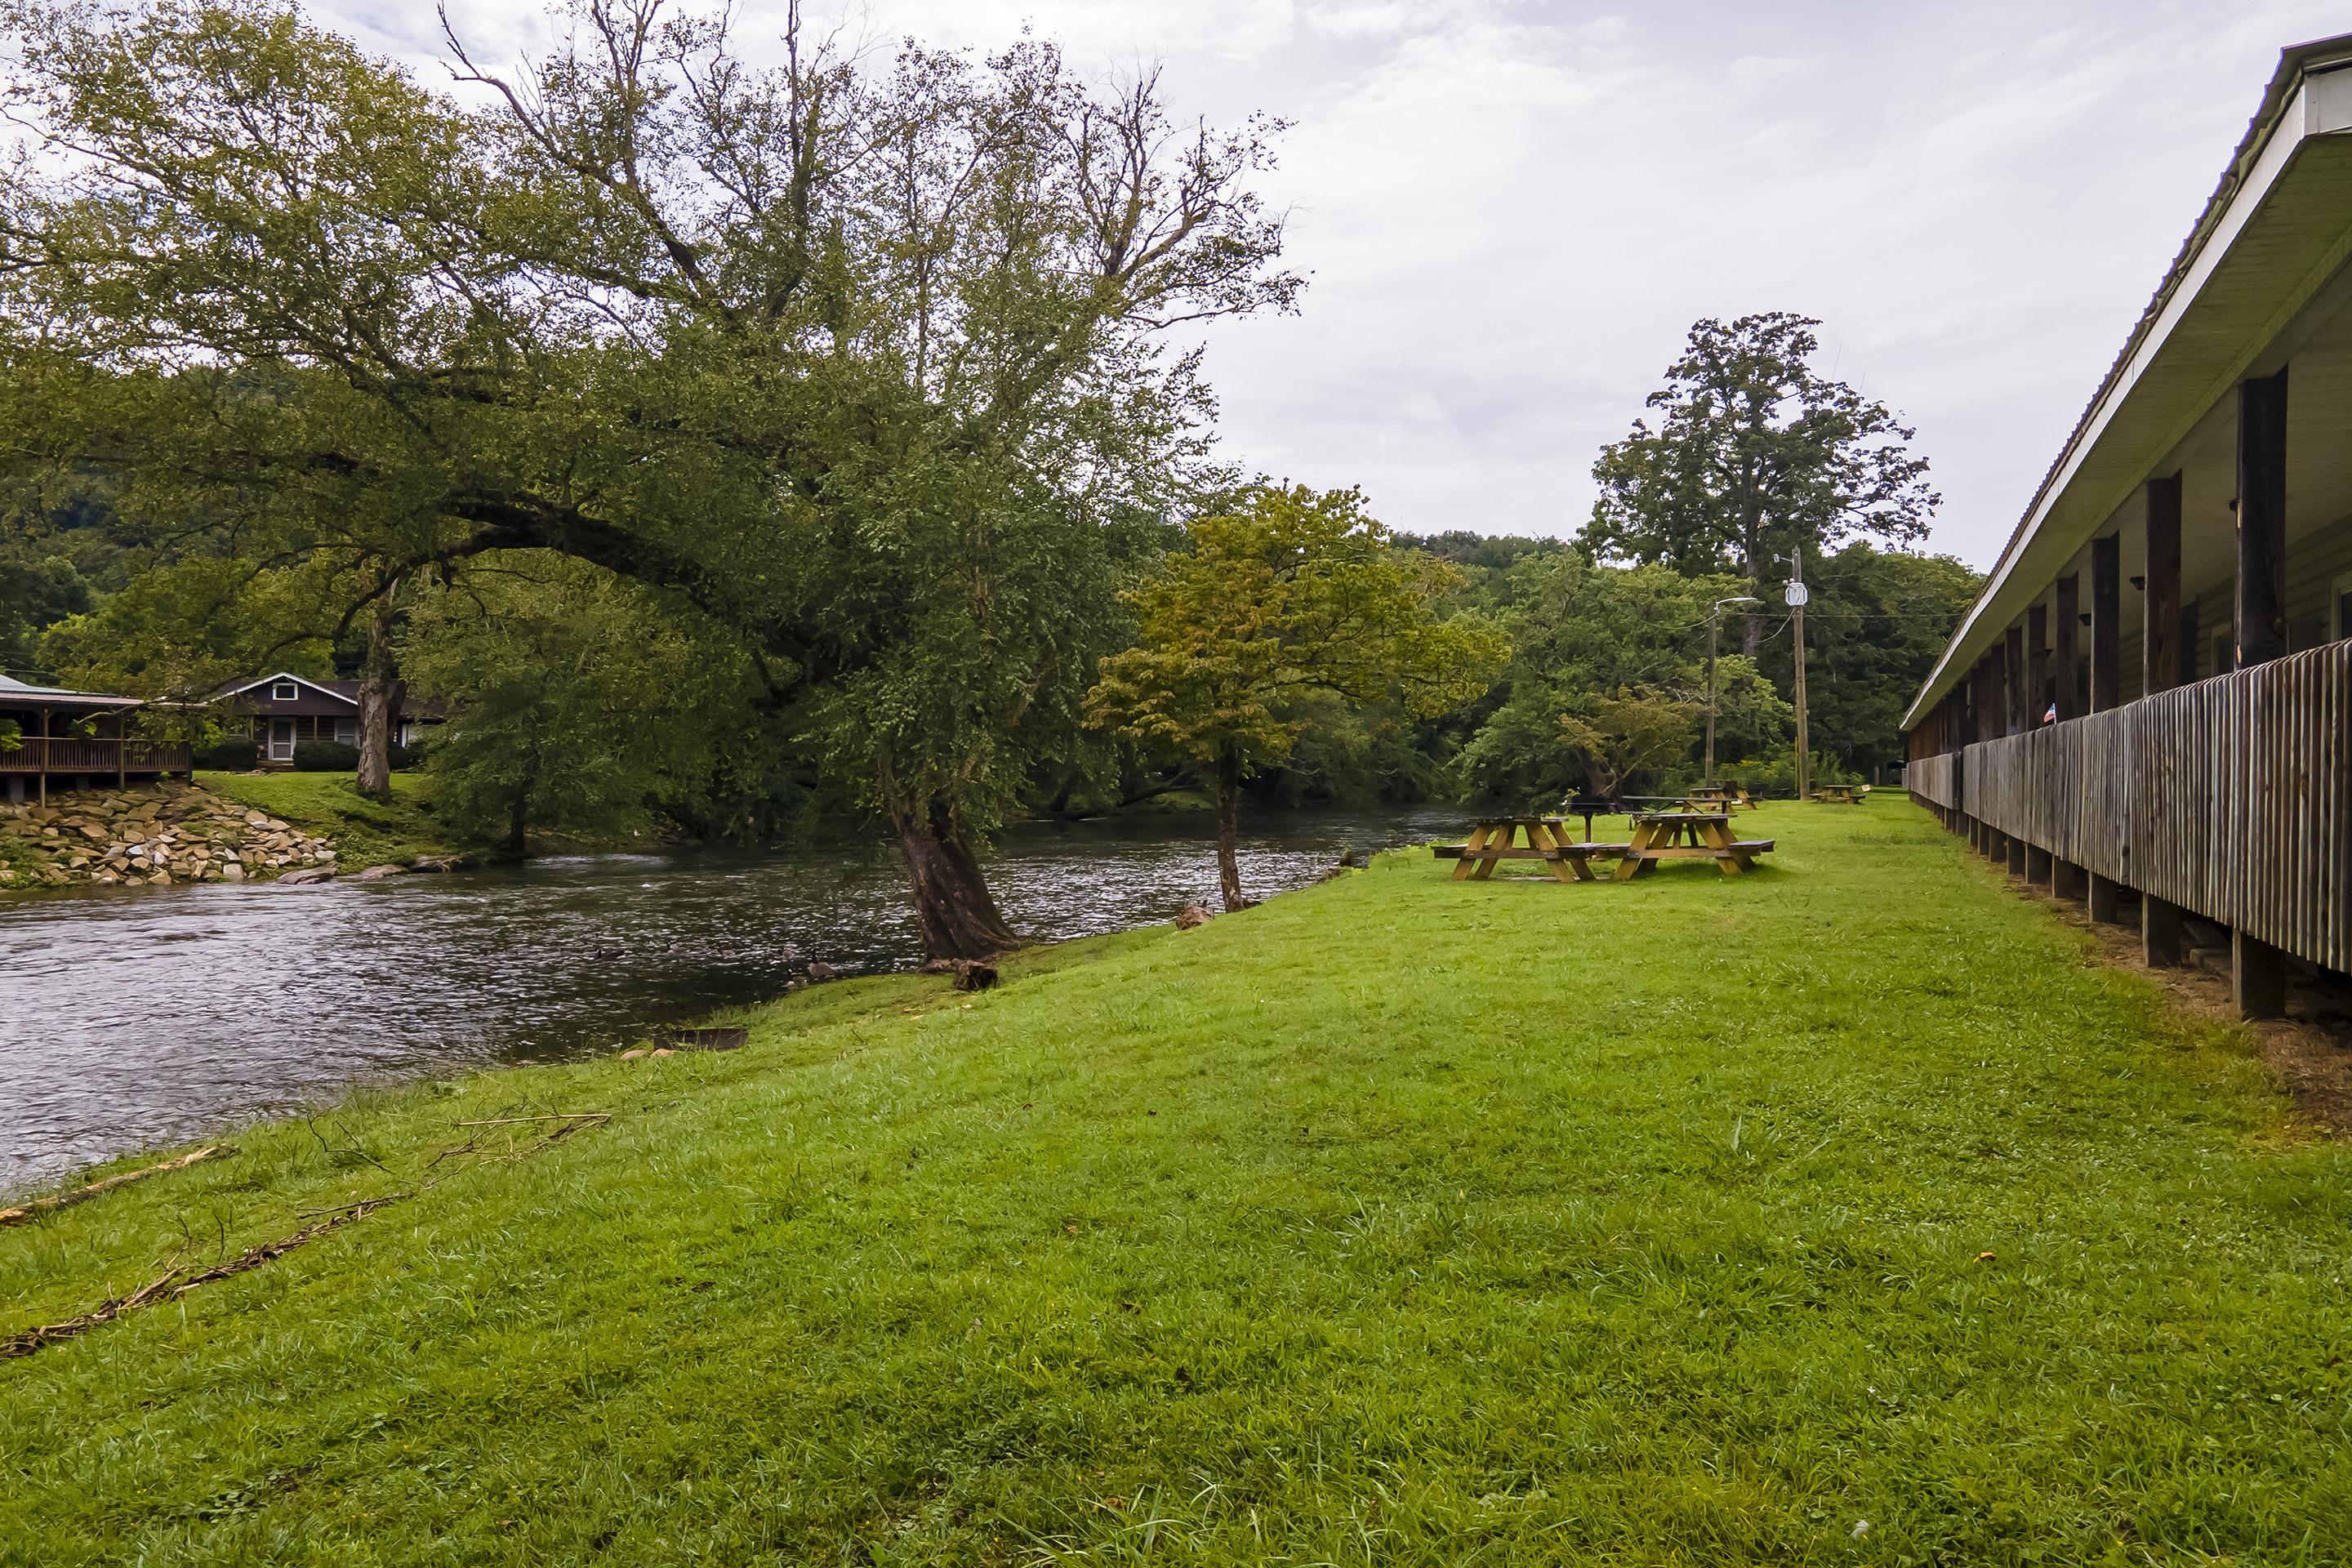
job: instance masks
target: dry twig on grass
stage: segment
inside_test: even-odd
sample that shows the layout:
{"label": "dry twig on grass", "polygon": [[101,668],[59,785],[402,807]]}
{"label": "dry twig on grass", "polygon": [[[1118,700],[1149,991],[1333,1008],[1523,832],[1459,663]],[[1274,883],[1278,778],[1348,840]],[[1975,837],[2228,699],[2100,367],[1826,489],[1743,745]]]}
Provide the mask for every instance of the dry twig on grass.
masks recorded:
{"label": "dry twig on grass", "polygon": [[19,1207],[0,1209],[0,1226],[20,1225],[42,1215],[90,1199],[110,1190],[153,1176],[237,1152],[234,1146],[207,1146],[155,1165],[115,1175],[73,1190],[34,1200]]}

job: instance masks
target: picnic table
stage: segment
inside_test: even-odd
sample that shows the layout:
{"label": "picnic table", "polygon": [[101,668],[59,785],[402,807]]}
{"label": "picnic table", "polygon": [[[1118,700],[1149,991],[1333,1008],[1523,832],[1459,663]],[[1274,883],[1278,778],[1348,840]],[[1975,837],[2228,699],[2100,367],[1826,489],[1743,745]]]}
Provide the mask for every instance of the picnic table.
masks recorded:
{"label": "picnic table", "polygon": [[[1855,785],[1848,784],[1824,784],[1816,787],[1815,797],[1823,802],[1841,804],[1857,804],[1862,796]],[[1866,794],[1866,786],[1863,786],[1863,792]]]}
{"label": "picnic table", "polygon": [[[1575,842],[1566,820],[1558,816],[1517,816],[1481,819],[1474,825],[1466,844],[1433,846],[1435,857],[1457,860],[1452,879],[1488,879],[1502,859],[1532,859],[1546,863],[1554,878],[1561,882],[1598,880],[1588,862],[1624,854],[1626,845]],[[1516,843],[1523,835],[1527,842],[1523,848]]]}
{"label": "picnic table", "polygon": [[1756,856],[1773,851],[1774,840],[1737,840],[1729,831],[1730,813],[1727,811],[1662,811],[1634,813],[1632,842],[1623,848],[1614,876],[1620,882],[1649,874],[1660,860],[1687,858],[1714,859],[1725,876],[1736,876],[1749,868]]}

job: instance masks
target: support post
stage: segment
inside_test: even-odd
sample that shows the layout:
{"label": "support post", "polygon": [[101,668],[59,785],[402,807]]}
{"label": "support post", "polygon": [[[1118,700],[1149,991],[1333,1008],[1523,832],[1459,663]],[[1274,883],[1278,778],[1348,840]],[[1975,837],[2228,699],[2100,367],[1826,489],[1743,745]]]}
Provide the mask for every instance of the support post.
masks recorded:
{"label": "support post", "polygon": [[2109,535],[2092,541],[2092,636],[2090,667],[2090,712],[2105,711],[2117,705],[2119,694],[2119,658],[2120,563],[2118,536]]}
{"label": "support post", "polygon": [[2063,858],[2053,858],[2052,868],[2052,889],[2054,897],[2072,901],[2083,901],[2086,892],[2086,873],[2081,866]]}
{"label": "support post", "polygon": [[2251,937],[2239,929],[2231,931],[2232,991],[2238,1015],[2243,1020],[2277,1019],[2285,1016],[2285,955],[2276,947]]}
{"label": "support post", "polygon": [[2180,642],[2182,477],[2178,473],[2148,480],[2144,488],[2146,510],[2146,563],[2143,639],[2143,695],[2167,690],[2184,683]]}
{"label": "support post", "polygon": [[2147,967],[2178,967],[2182,961],[2184,931],[2181,906],[2150,894],[2142,893],[2143,956]]}
{"label": "support post", "polygon": [[2285,429],[2288,372],[2283,368],[2274,376],[2241,383],[2238,452],[2238,563],[2235,623],[2236,668],[2241,669],[2284,656],[2288,651],[2285,618]]}
{"label": "support post", "polygon": [[2004,668],[2006,689],[2006,701],[2004,707],[2004,734],[2016,734],[2028,729],[2027,665],[2025,656],[2025,634],[2023,628],[2012,626],[2004,636]]}
{"label": "support post", "polygon": [[2053,859],[2049,851],[2029,843],[2025,848],[2023,872],[2029,885],[2049,888],[2052,884]]}
{"label": "support post", "polygon": [[2021,878],[2027,876],[2027,845],[2023,839],[2013,837],[2007,837],[2007,867],[2011,875]]}
{"label": "support post", "polygon": [[2086,900],[2089,916],[2095,923],[2121,924],[2120,903],[2120,885],[2113,879],[2095,872],[2087,873]]}
{"label": "support post", "polygon": [[2029,608],[2026,636],[2028,680],[2027,685],[2028,704],[2026,730],[2039,729],[2053,697],[2049,692],[2048,611],[2046,606],[2037,604]]}
{"label": "support post", "polygon": [[2082,710],[2078,682],[2079,575],[2070,574],[2056,580],[2054,594],[2055,604],[2054,652],[2057,678],[2057,708],[2060,721],[2081,717]]}

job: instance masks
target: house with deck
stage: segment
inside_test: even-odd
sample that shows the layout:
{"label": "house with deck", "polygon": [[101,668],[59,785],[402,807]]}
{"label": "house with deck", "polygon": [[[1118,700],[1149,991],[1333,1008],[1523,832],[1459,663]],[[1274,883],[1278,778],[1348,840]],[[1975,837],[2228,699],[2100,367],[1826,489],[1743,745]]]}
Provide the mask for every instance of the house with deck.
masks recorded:
{"label": "house with deck", "polygon": [[192,762],[187,745],[148,739],[131,732],[131,718],[143,704],[139,699],[33,685],[0,675],[0,799],[46,801],[51,790],[112,786],[189,771]]}
{"label": "house with deck", "polygon": [[2287,49],[2217,188],[2003,549],[1982,595],[1952,637],[1905,719],[1912,793],[1983,853],[2110,922],[2137,921],[2150,964],[2178,964],[2190,931],[2226,932],[2239,1011],[2247,1017],[2278,1016],[2294,965],[2352,972],[2352,34]]}
{"label": "house with deck", "polygon": [[[359,737],[361,681],[341,679],[318,680],[280,671],[270,676],[231,681],[213,695],[231,733],[250,734],[257,742],[262,768],[291,767],[297,745],[325,741],[356,746]],[[394,721],[393,739],[399,745],[414,744],[424,726],[440,720],[439,707],[406,699]]]}

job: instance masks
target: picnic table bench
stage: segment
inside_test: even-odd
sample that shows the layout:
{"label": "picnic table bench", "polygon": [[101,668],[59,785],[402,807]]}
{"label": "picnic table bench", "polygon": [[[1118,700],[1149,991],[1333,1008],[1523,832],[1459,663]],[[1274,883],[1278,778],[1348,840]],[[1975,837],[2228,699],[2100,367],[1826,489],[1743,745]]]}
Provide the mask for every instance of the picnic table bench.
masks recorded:
{"label": "picnic table bench", "polygon": [[1738,840],[1729,832],[1729,810],[1644,812],[1634,815],[1632,842],[1624,848],[1614,875],[1620,882],[1650,874],[1658,861],[1685,858],[1714,859],[1725,876],[1736,876],[1750,868],[1756,856],[1773,851],[1775,840]]}
{"label": "picnic table bench", "polygon": [[1814,790],[1816,798],[1824,802],[1841,804],[1857,804],[1867,794],[1868,786],[1858,786],[1848,784],[1822,784]]}
{"label": "picnic table bench", "polygon": [[[1482,819],[1474,825],[1466,844],[1433,846],[1435,857],[1457,860],[1452,879],[1488,879],[1503,859],[1531,859],[1546,863],[1557,881],[1598,881],[1589,862],[1623,855],[1626,845],[1574,841],[1565,819],[1555,816]],[[1523,835],[1527,844],[1522,847],[1516,843]]]}

